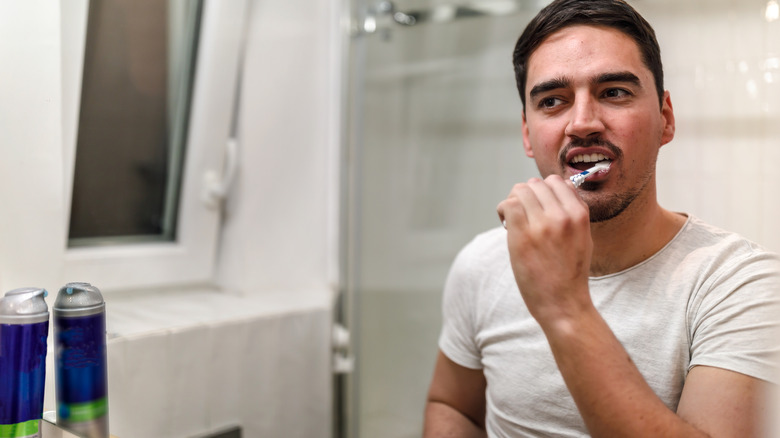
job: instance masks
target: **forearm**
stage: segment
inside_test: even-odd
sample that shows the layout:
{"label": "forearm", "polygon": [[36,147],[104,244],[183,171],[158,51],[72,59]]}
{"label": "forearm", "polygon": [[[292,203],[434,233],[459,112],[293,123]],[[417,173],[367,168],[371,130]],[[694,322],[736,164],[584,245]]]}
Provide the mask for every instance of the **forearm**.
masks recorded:
{"label": "forearm", "polygon": [[482,438],[487,436],[485,430],[474,423],[463,414],[447,404],[441,402],[429,400],[426,405],[423,438],[437,438],[441,437],[456,438]]}
{"label": "forearm", "polygon": [[572,318],[542,324],[561,374],[589,430],[594,437],[659,437],[691,437],[706,436],[666,407],[649,386],[611,330],[595,309],[591,308]]}

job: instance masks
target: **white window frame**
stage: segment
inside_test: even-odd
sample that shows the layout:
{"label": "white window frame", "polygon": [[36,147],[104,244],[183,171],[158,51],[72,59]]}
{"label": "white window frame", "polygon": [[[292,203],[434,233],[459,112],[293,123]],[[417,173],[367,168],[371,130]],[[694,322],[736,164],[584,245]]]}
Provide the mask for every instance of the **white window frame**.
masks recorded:
{"label": "white window frame", "polygon": [[[245,1],[205,1],[202,16],[184,167],[177,227],[176,242],[127,244],[112,246],[64,248],[60,285],[72,281],[85,281],[95,284],[104,291],[210,283],[214,280],[216,255],[221,217],[220,208],[203,198],[208,184],[207,175],[222,174],[233,112],[237,110],[234,99],[242,46],[242,31],[247,5]],[[78,116],[87,21],[88,0],[61,2],[62,29],[62,99],[64,182],[64,230],[68,231],[77,134]]]}

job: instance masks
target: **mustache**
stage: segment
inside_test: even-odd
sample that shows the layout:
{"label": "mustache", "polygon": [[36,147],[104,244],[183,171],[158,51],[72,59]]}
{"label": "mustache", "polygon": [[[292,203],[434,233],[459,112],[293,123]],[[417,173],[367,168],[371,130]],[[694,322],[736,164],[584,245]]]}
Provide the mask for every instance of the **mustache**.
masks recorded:
{"label": "mustache", "polygon": [[570,142],[559,152],[559,160],[562,165],[566,165],[566,156],[568,155],[569,151],[575,148],[586,148],[595,146],[599,146],[608,149],[615,159],[622,158],[623,154],[622,150],[613,143],[600,137],[590,137],[588,138],[572,138]]}

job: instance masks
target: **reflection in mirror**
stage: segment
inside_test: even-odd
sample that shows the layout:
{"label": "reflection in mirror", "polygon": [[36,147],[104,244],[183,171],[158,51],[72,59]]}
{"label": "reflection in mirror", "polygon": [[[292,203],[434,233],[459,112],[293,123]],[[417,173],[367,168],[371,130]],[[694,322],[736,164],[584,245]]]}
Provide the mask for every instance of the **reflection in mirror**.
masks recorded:
{"label": "reflection in mirror", "polygon": [[90,2],[86,37],[69,232],[69,247],[175,240],[179,189],[182,174],[202,1],[198,0],[103,0]]}

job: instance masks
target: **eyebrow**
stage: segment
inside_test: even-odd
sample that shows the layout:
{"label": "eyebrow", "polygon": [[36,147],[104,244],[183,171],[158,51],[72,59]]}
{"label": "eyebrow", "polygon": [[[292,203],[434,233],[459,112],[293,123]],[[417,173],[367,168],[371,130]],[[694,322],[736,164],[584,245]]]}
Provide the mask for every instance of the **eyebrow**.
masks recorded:
{"label": "eyebrow", "polygon": [[530,97],[532,100],[539,95],[557,89],[566,88],[571,82],[568,78],[562,77],[545,81],[535,85],[530,91]]}
{"label": "eyebrow", "polygon": [[[641,84],[640,79],[634,74],[628,71],[621,72],[611,72],[600,74],[591,80],[591,84],[600,84],[612,82],[617,82],[630,83],[640,87]],[[531,88],[529,96],[532,100],[541,94],[557,89],[566,88],[571,84],[571,80],[565,77],[561,77],[544,81]]]}
{"label": "eyebrow", "polygon": [[592,81],[595,84],[601,84],[611,82],[619,82],[630,83],[640,87],[641,84],[640,79],[634,74],[625,70],[624,72],[613,72],[601,74]]}

